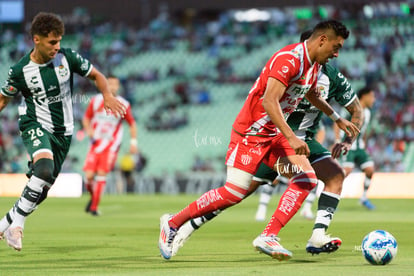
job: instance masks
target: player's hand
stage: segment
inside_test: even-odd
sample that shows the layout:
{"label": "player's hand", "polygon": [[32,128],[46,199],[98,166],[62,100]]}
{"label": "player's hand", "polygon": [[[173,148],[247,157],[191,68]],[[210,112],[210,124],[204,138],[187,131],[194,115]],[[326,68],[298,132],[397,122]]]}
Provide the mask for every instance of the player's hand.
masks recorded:
{"label": "player's hand", "polygon": [[322,94],[321,88],[319,86],[315,88],[314,88],[312,92],[313,92],[315,96],[319,98]]}
{"label": "player's hand", "polygon": [[360,131],[356,125],[349,121],[343,118],[339,118],[335,123],[337,124],[339,128],[343,130],[345,132],[346,136],[352,137],[356,137],[359,133]]}
{"label": "player's hand", "polygon": [[300,139],[295,136],[289,139],[288,140],[288,141],[290,145],[295,151],[296,154],[299,155],[306,155],[307,157],[310,155],[310,151],[308,146],[307,143]]}
{"label": "player's hand", "polygon": [[337,158],[338,158],[342,155],[346,155],[350,149],[351,148],[351,144],[345,141],[343,142],[342,142],[334,144],[333,148],[332,149],[332,157],[336,159]]}
{"label": "player's hand", "polygon": [[106,94],[108,95],[104,96],[104,107],[108,115],[109,114],[113,114],[114,116],[124,118],[124,117],[126,113],[126,107],[115,97],[111,94]]}

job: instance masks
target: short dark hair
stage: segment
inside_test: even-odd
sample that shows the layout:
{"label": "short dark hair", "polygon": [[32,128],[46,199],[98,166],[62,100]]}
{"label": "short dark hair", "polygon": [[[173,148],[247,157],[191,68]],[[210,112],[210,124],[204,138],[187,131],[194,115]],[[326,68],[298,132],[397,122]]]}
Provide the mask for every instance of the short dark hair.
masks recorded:
{"label": "short dark hair", "polygon": [[302,33],[300,37],[300,42],[304,42],[306,40],[312,35],[313,31],[311,30],[307,30],[303,32]]}
{"label": "short dark hair", "polygon": [[365,95],[371,93],[372,90],[373,92],[373,89],[369,87],[366,86],[366,87],[361,88],[357,93],[358,98],[360,99]]}
{"label": "short dark hair", "polygon": [[63,35],[65,30],[64,28],[64,24],[61,18],[57,15],[52,13],[40,12],[33,19],[31,24],[30,33],[32,37],[35,35],[40,35],[45,37],[49,36],[47,35],[52,32],[55,35],[59,36]]}
{"label": "short dark hair", "polygon": [[329,29],[333,30],[337,36],[341,36],[342,38],[347,39],[350,33],[346,26],[340,22],[335,20],[328,20],[320,22],[314,27],[312,32],[318,34],[318,36],[321,31],[325,31]]}

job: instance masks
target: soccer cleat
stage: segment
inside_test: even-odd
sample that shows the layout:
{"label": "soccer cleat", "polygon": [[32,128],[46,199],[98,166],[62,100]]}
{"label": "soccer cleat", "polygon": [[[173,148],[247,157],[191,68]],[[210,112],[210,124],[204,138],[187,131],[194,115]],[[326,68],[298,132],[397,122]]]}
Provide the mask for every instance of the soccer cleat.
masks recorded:
{"label": "soccer cleat", "polygon": [[22,245],[23,229],[20,227],[15,227],[13,228],[8,228],[5,232],[4,234],[8,245],[18,251],[19,251],[22,249]]}
{"label": "soccer cleat", "polygon": [[174,238],[175,237],[177,233],[177,229],[170,227],[168,222],[172,215],[168,214],[164,214],[160,219],[160,233],[158,246],[161,254],[164,259],[170,259],[172,255],[172,245]]}
{"label": "soccer cleat", "polygon": [[336,237],[332,238],[328,235],[324,234],[325,235],[312,235],[307,244],[306,249],[307,252],[312,254],[329,253],[334,252],[339,249],[339,248],[342,243],[341,239]]}
{"label": "soccer cleat", "polygon": [[306,208],[302,208],[301,213],[300,211],[300,215],[306,219],[311,220],[315,219],[314,218],[314,215],[312,211],[311,210]]}
{"label": "soccer cleat", "polygon": [[375,206],[367,199],[363,200],[361,200],[360,203],[362,205],[368,209],[369,210],[374,210],[375,208]]}
{"label": "soccer cleat", "polygon": [[189,239],[191,235],[196,229],[193,228],[190,221],[189,221],[180,227],[173,241],[172,246],[172,255],[170,256],[175,256],[180,248],[183,247],[185,242]]}
{"label": "soccer cleat", "polygon": [[89,211],[89,213],[93,216],[99,216],[102,214],[97,210],[93,211]]}
{"label": "soccer cleat", "polygon": [[279,261],[288,260],[292,257],[292,253],[286,249],[279,243],[280,239],[280,238],[274,235],[270,236],[260,235],[253,241],[253,246],[255,247],[258,252],[264,253]]}

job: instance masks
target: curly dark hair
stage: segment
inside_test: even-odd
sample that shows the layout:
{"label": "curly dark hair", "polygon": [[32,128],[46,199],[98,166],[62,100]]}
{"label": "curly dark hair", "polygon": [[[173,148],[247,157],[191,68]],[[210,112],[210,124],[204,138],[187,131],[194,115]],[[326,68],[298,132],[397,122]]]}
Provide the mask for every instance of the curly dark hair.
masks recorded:
{"label": "curly dark hair", "polygon": [[48,36],[48,34],[52,32],[55,35],[59,36],[63,35],[65,30],[64,28],[64,24],[61,18],[57,15],[52,13],[40,12],[34,17],[31,25],[30,32],[31,36],[38,35],[46,37]]}
{"label": "curly dark hair", "polygon": [[333,30],[337,36],[341,36],[342,38],[347,39],[350,33],[346,26],[340,22],[335,20],[328,20],[320,22],[313,28],[313,33],[320,34],[320,33],[329,29]]}

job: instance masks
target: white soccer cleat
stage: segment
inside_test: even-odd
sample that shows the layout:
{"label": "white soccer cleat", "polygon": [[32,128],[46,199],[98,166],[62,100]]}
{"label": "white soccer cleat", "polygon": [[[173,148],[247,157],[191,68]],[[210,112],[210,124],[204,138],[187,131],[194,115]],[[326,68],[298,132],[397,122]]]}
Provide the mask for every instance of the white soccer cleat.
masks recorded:
{"label": "white soccer cleat", "polygon": [[160,219],[160,233],[158,246],[161,254],[164,259],[170,259],[172,255],[172,244],[175,236],[177,232],[177,229],[171,228],[168,223],[169,219],[173,216],[169,214],[164,214]]}
{"label": "white soccer cleat", "polygon": [[288,260],[292,257],[293,254],[282,246],[279,242],[280,238],[274,235],[270,236],[259,235],[253,242],[253,246],[255,247],[257,251],[264,253],[279,261]]}
{"label": "white soccer cleat", "polygon": [[313,220],[315,217],[312,211],[313,210],[311,210],[307,208],[302,208],[302,211],[301,209],[300,215],[306,219],[311,220]]}
{"label": "white soccer cleat", "polygon": [[4,233],[8,246],[12,247],[13,248],[18,251],[20,251],[22,248],[22,243],[23,231],[22,227],[16,227],[12,228],[8,228]]}
{"label": "white soccer cleat", "polygon": [[330,237],[330,235],[323,234],[320,234],[316,235],[312,235],[307,244],[306,249],[307,252],[312,254],[327,253],[336,252],[334,251],[338,250],[342,243],[341,239],[337,237]]}
{"label": "white soccer cleat", "polygon": [[175,256],[180,248],[183,247],[185,242],[189,239],[191,235],[196,229],[193,228],[190,221],[189,221],[184,224],[184,225],[180,227],[173,241],[172,246],[172,256]]}

